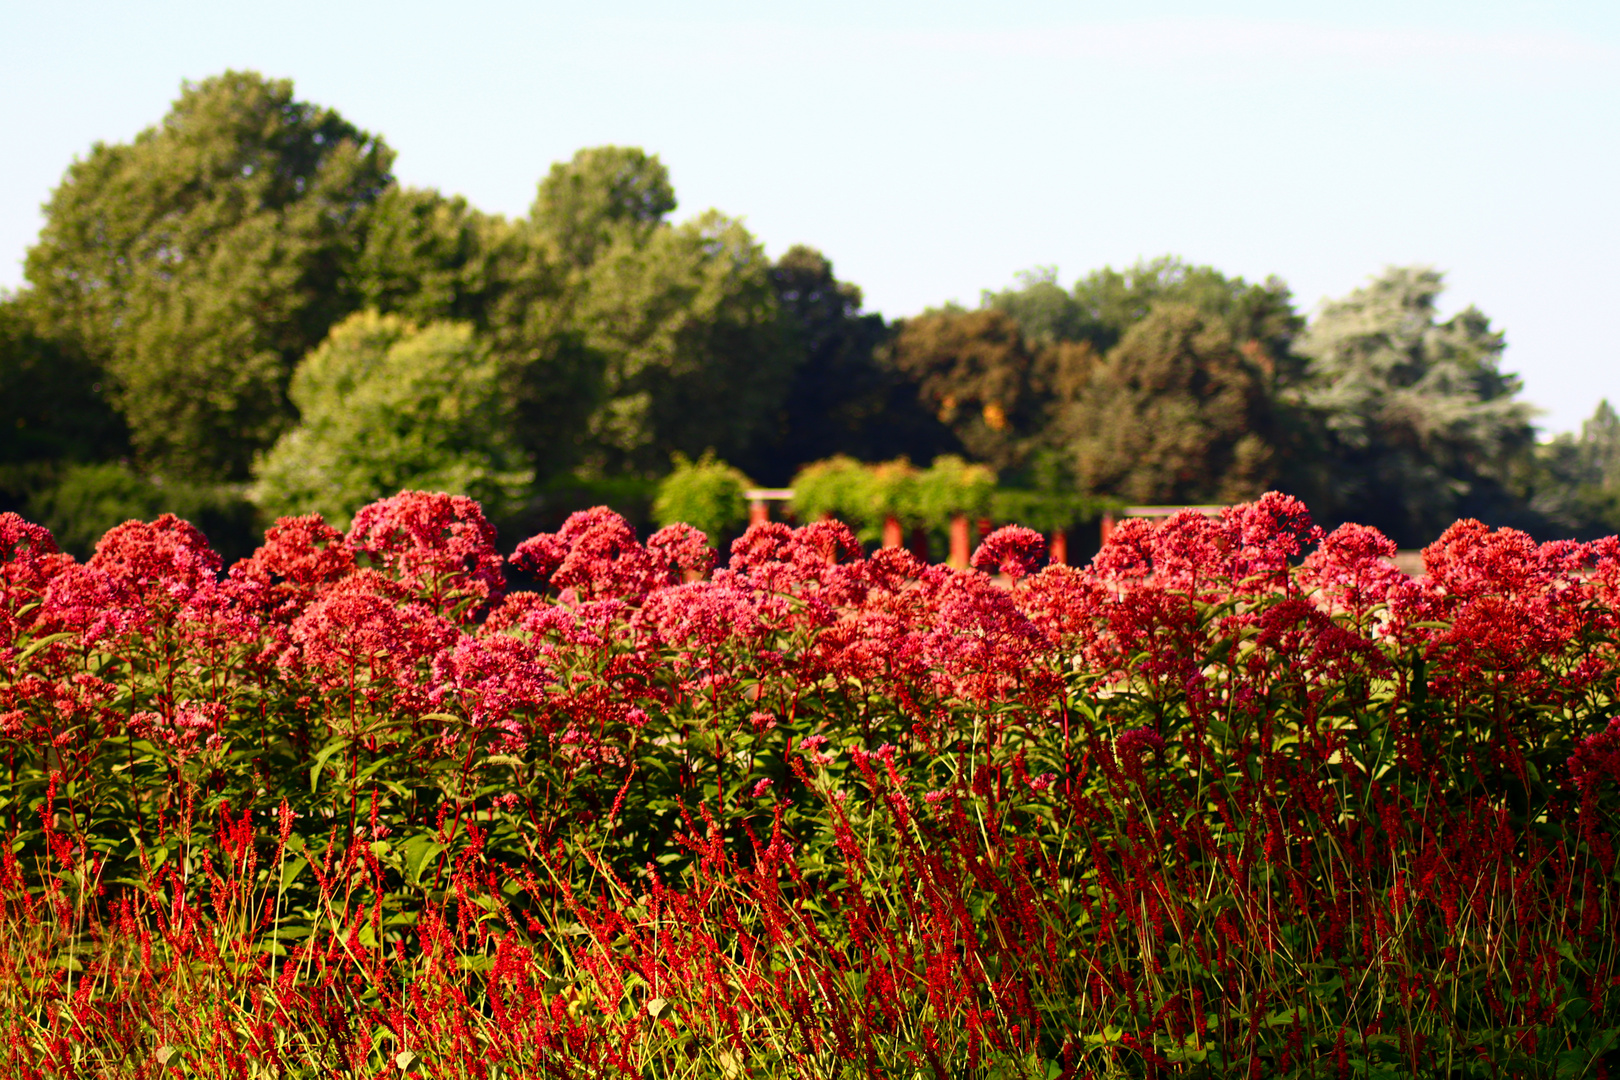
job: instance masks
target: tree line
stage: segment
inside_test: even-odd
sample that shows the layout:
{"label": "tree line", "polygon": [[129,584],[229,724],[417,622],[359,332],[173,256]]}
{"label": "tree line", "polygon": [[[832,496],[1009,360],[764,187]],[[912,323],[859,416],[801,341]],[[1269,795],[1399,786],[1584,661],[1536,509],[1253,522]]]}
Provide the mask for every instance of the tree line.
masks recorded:
{"label": "tree line", "polygon": [[475,495],[496,519],[530,531],[587,502],[644,505],[673,461],[713,455],[767,486],[786,484],[805,465],[840,456],[870,462],[955,455],[989,468],[1006,489],[1151,503],[1238,502],[1275,486],[1305,498],[1322,519],[1373,523],[1404,544],[1424,543],[1460,515],[1553,535],[1587,535],[1620,526],[1620,422],[1604,403],[1578,434],[1538,444],[1518,380],[1500,368],[1505,338],[1474,308],[1440,320],[1441,275],[1426,268],[1392,268],[1306,321],[1279,278],[1256,283],[1170,258],[1087,274],[1065,288],[1053,270],[1034,271],[970,309],[950,304],[893,322],[863,309],[861,293],[815,248],[795,245],[773,261],[740,221],[712,209],[677,222],[675,187],[656,155],[613,145],[582,150],[544,175],[526,218],[484,214],[461,198],[398,184],[388,143],[328,108],[298,100],[290,82],[233,71],[184,87],[167,116],[126,144],[98,144],[66,170],[25,263],[25,287],[0,299],[0,505],[29,514],[81,551],[115,522],[173,510],[230,546],[267,516],[316,510],[341,523],[358,506],[407,486]]}

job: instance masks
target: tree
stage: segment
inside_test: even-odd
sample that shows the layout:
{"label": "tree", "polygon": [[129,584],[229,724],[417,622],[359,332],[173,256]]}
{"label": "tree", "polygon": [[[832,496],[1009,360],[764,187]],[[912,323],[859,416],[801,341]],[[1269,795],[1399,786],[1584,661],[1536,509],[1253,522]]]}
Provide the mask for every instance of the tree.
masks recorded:
{"label": "tree", "polygon": [[748,504],[746,493],[752,485],[747,475],[708,453],[695,462],[682,455],[675,455],[672,471],[660,481],[652,508],[654,519],[661,527],[685,522],[706,534],[712,546],[717,545],[724,533],[740,528],[748,521]]}
{"label": "tree", "polygon": [[677,205],[666,167],[656,157],[636,148],[605,146],[580,150],[569,162],[554,164],[541,184],[529,218],[537,230],[554,241],[565,259],[578,268],[590,267],[600,255],[617,242],[626,240],[632,248],[643,246]]}
{"label": "tree", "polygon": [[1583,424],[1578,434],[1564,433],[1537,447],[1531,474],[1530,509],[1545,521],[1549,531],[1590,539],[1620,531],[1620,418],[1605,399]]}
{"label": "tree", "polygon": [[254,498],[267,512],[278,515],[320,512],[330,521],[343,524],[359,506],[404,489],[426,489],[476,497],[496,516],[510,508],[533,480],[510,433],[510,402],[502,392],[497,366],[468,323],[437,322],[419,329],[398,316],[361,312],[335,327],[327,340],[298,366],[289,391],[302,416],[300,425],[285,434],[258,464]]}
{"label": "tree", "polygon": [[1026,464],[1046,426],[1054,393],[1070,392],[1091,362],[1089,346],[1059,343],[1043,348],[1027,340],[1014,317],[994,308],[971,311],[949,308],[930,312],[901,322],[889,353],[892,365],[915,383],[919,399],[952,432],[971,456],[1000,470],[1012,470]]}
{"label": "tree", "polygon": [[1041,267],[1017,274],[1019,287],[995,292],[987,290],[982,294],[981,307],[990,308],[1006,313],[1017,321],[1025,336],[1032,341],[1044,344],[1063,341],[1102,341],[1109,332],[1083,302],[1058,284],[1057,267]]}
{"label": "tree", "polygon": [[1294,309],[1291,292],[1283,281],[1273,276],[1259,284],[1250,284],[1240,277],[1228,277],[1212,267],[1192,265],[1169,255],[1118,271],[1108,266],[1079,279],[1068,293],[1059,286],[1055,268],[1042,268],[1019,275],[1020,288],[984,293],[983,306],[1006,312],[1019,322],[1026,336],[1035,342],[1088,341],[1099,354],[1114,348],[1129,330],[1159,306],[1172,303],[1189,305],[1224,322],[1235,340],[1264,364],[1272,365],[1283,383],[1298,373],[1290,363],[1292,342],[1305,323]]}
{"label": "tree", "polygon": [[81,355],[62,350],[37,334],[22,297],[0,297],[0,492],[14,504],[39,483],[55,464],[113,458],[127,449],[127,433],[120,419],[102,397],[101,373]]}
{"label": "tree", "polygon": [[354,295],[362,308],[400,315],[412,321],[454,320],[473,323],[485,331],[510,272],[505,264],[523,258],[520,231],[500,217],[479,212],[460,197],[446,197],[435,190],[394,187],[383,193],[368,212],[364,237],[350,270]]}
{"label": "tree", "polygon": [[831,262],[813,248],[797,244],[782,255],[769,272],[796,356],[793,378],[771,430],[767,431],[747,463],[750,473],[770,484],[784,484],[804,464],[842,454],[869,461],[911,455],[926,458],[955,447],[955,440],[930,412],[919,405],[913,385],[880,357],[890,332],[881,315],[863,312],[861,289],[835,277]]}
{"label": "tree", "polygon": [[583,285],[573,280],[554,243],[529,223],[477,212],[461,198],[447,198],[436,191],[394,188],[383,195],[369,214],[364,244],[354,265],[354,290],[367,307],[385,314],[397,313],[417,323],[445,320],[469,322],[488,346],[498,368],[501,385],[512,406],[515,434],[540,476],[553,476],[572,468],[581,453],[587,422],[600,401],[602,359],[584,346],[582,333],[572,323],[572,305]]}
{"label": "tree", "polygon": [[1376,526],[1404,545],[1425,544],[1458,517],[1476,517],[1501,523],[1519,523],[1524,509],[1511,493],[1512,473],[1533,444],[1529,405],[1517,399],[1519,379],[1499,369],[1505,338],[1472,306],[1443,322],[1437,321],[1436,302],[1443,288],[1442,274],[1427,267],[1391,268],[1345,298],[1325,305],[1296,346],[1310,364],[1296,401],[1318,420],[1326,446],[1326,484],[1315,500],[1325,520],[1353,520]]}
{"label": "tree", "polygon": [[369,208],[390,184],[388,147],[331,111],[294,99],[292,84],[245,72],[231,72],[187,85],[162,123],[141,133],[132,144],[98,144],[70,169],[46,206],[46,224],[25,263],[44,337],[110,375],[111,389],[142,461],[161,472],[204,480],[245,477],[254,453],[269,445],[293,419],[284,393],[295,363],[355,304],[345,280]]}
{"label": "tree", "polygon": [[574,315],[585,346],[600,356],[603,367],[602,404],[591,417],[589,437],[597,470],[661,471],[676,451],[693,458],[710,449],[727,460],[747,460],[752,446],[771,430],[792,378],[796,356],[780,315],[764,252],[740,223],[711,211],[678,226],[660,226],[644,239],[635,234],[620,235],[587,271]]}
{"label": "tree", "polygon": [[1189,304],[1161,304],[1128,330],[1121,341],[1091,373],[1082,391],[1060,409],[1053,435],[1072,456],[1074,474],[1082,493],[1118,496],[1133,502],[1156,504],[1230,502],[1252,498],[1263,492],[1273,473],[1273,450],[1266,437],[1272,424],[1263,371],[1237,344],[1224,321]]}

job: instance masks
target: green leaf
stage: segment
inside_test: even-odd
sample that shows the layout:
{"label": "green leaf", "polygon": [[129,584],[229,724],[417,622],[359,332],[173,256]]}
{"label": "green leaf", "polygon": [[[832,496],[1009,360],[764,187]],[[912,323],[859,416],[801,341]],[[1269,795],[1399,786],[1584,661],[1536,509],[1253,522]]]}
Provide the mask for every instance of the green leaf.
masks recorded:
{"label": "green leaf", "polygon": [[340,738],[328,744],[317,753],[310,771],[310,782],[312,795],[317,789],[320,775],[326,764],[331,757],[349,746],[351,741],[346,738]]}

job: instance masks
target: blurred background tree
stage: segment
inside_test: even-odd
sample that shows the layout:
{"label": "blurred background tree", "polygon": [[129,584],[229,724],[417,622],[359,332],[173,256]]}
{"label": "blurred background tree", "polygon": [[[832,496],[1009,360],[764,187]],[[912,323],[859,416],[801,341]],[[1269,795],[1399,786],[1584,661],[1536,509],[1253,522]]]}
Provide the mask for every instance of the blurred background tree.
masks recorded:
{"label": "blurred background tree", "polygon": [[40,335],[102,373],[110,397],[125,419],[139,461],[156,472],[198,481],[245,480],[254,454],[268,447],[294,419],[285,391],[295,364],[358,302],[348,275],[370,208],[390,185],[391,149],[330,110],[296,100],[291,83],[247,73],[231,72],[185,87],[168,116],[127,145],[98,144],[72,165],[45,208],[46,222],[25,263],[31,305]]}
{"label": "blurred background tree", "polygon": [[494,361],[467,323],[437,322],[418,328],[399,316],[360,312],[335,327],[324,343],[299,364],[289,391],[302,419],[257,464],[254,500],[270,516],[318,513],[342,528],[364,504],[408,488],[476,497],[497,518],[522,499],[533,479],[511,434],[507,406]]}
{"label": "blurred background tree", "polygon": [[1324,518],[1357,521],[1377,527],[1405,546],[1426,543],[1458,517],[1475,517],[1500,524],[1535,524],[1515,487],[1515,474],[1527,463],[1534,444],[1530,404],[1518,399],[1520,380],[1499,368],[1505,338],[1472,306],[1443,322],[1438,321],[1436,303],[1443,286],[1442,274],[1426,267],[1391,268],[1345,298],[1325,305],[1298,342],[1297,351],[1308,361],[1304,377],[1292,397],[1316,421],[1322,439],[1319,490],[1311,493]]}

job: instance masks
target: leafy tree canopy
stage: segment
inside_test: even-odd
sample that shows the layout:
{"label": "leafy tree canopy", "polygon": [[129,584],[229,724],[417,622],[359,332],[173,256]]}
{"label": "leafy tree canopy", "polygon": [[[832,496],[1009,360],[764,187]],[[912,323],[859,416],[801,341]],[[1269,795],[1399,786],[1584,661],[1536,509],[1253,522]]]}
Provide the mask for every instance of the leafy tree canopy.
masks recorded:
{"label": "leafy tree canopy", "polygon": [[1517,399],[1519,379],[1499,369],[1505,337],[1473,306],[1442,322],[1437,317],[1437,299],[1443,288],[1442,275],[1431,268],[1391,268],[1344,299],[1326,304],[1296,346],[1310,364],[1297,400],[1318,420],[1324,437],[1328,483],[1317,499],[1323,518],[1364,521],[1406,544],[1426,543],[1459,516],[1501,521],[1512,513],[1509,470],[1533,442],[1530,405]]}
{"label": "leafy tree canopy", "polygon": [[740,528],[748,519],[747,491],[751,485],[747,475],[708,453],[695,462],[680,454],[675,455],[671,472],[661,480],[652,507],[654,519],[660,527],[683,522],[704,532],[712,545],[716,545],[724,533]]}
{"label": "leafy tree canopy", "polygon": [[587,349],[570,313],[579,285],[573,282],[555,244],[529,224],[479,212],[462,200],[428,190],[393,188],[372,207],[363,247],[354,267],[355,290],[369,309],[399,314],[418,324],[445,319],[472,323],[496,362],[503,391],[510,400],[515,436],[542,476],[563,474],[578,462],[587,421],[601,398],[602,359]]}
{"label": "leafy tree canopy", "polygon": [[[0,297],[0,470],[57,460],[90,461],[118,455],[127,448],[127,434],[121,420],[101,397],[101,373],[80,354],[64,351],[37,334],[23,297]],[[15,478],[0,475],[0,490],[15,490]]]}
{"label": "leafy tree canopy", "polygon": [[1577,433],[1563,433],[1537,449],[1531,507],[1554,527],[1588,539],[1620,531],[1620,418],[1605,399]]}
{"label": "leafy tree canopy", "polygon": [[502,392],[496,365],[468,323],[435,322],[419,329],[399,316],[360,312],[335,327],[326,341],[299,365],[289,391],[303,418],[299,426],[283,435],[258,464],[254,498],[269,514],[282,515],[317,512],[342,525],[359,506],[404,489],[423,489],[473,496],[499,515],[519,500],[532,478],[509,434],[508,400]]}
{"label": "leafy tree canopy", "polygon": [[98,144],[70,169],[45,208],[46,223],[25,264],[42,334],[112,375],[114,394],[142,460],[168,474],[206,479],[244,477],[254,453],[270,444],[292,419],[284,391],[294,365],[353,305],[344,281],[368,209],[390,184],[391,150],[332,111],[294,99],[292,83],[247,72],[229,72],[185,87],[166,118],[128,144]]}
{"label": "leafy tree canopy", "polygon": [[[984,293],[983,306],[1006,312],[1018,321],[1027,336],[1037,342],[1088,341],[1101,353],[1113,348],[1132,327],[1147,317],[1156,306],[1169,303],[1190,305],[1225,322],[1235,341],[1264,355],[1270,364],[1286,364],[1293,340],[1305,323],[1294,309],[1290,289],[1276,276],[1252,285],[1240,277],[1228,277],[1212,267],[1192,265],[1173,257],[1162,257],[1119,271],[1107,266],[1078,280],[1069,292],[1058,284],[1056,268],[1040,268],[1020,275],[1018,288]],[[1285,369],[1276,373],[1285,380],[1293,373]]]}
{"label": "leafy tree canopy", "polygon": [[901,322],[889,353],[893,365],[915,383],[920,401],[948,427],[971,456],[1002,471],[1025,465],[1045,426],[1054,396],[1077,393],[1093,360],[1089,344],[1057,342],[1043,347],[1027,338],[1016,318],[994,307],[971,311],[946,307]]}
{"label": "leafy tree canopy", "polygon": [[622,235],[590,266],[575,314],[585,345],[601,358],[603,403],[591,417],[588,437],[598,470],[660,472],[676,451],[694,458],[710,448],[726,460],[747,460],[750,448],[769,432],[791,382],[798,357],[780,313],[767,259],[756,241],[739,222],[712,211],[677,226],[661,226],[645,237]]}
{"label": "leafy tree canopy", "polygon": [[588,267],[608,248],[623,238],[638,247],[652,235],[678,204],[665,166],[656,157],[636,148],[604,146],[580,150],[568,163],[555,163],[541,183],[529,217],[537,229],[555,242],[565,258],[577,267]]}
{"label": "leafy tree canopy", "polygon": [[870,461],[911,455],[924,459],[957,447],[955,439],[917,399],[914,386],[882,357],[890,331],[881,315],[863,312],[861,289],[836,278],[831,262],[816,249],[797,244],[784,253],[769,272],[797,359],[793,379],[772,429],[766,433],[748,462],[750,472],[770,484],[785,484],[800,466],[842,453]]}
{"label": "leafy tree canopy", "polygon": [[1273,475],[1273,450],[1266,437],[1272,424],[1264,372],[1238,345],[1224,320],[1189,304],[1160,304],[1134,326],[1091,374],[1082,392],[1062,407],[1053,428],[1056,439],[1072,455],[1073,469],[1081,492],[1114,495],[1133,502],[1154,504],[1236,502],[1262,493]]}

